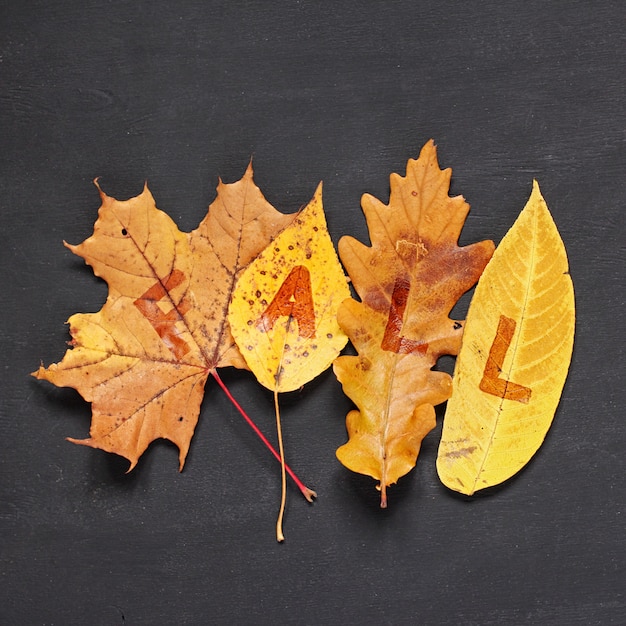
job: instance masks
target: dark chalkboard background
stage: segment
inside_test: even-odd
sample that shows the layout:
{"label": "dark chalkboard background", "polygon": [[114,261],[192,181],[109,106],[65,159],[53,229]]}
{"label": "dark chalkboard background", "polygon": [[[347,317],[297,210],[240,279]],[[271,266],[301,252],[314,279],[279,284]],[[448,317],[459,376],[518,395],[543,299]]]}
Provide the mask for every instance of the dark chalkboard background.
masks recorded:
{"label": "dark chalkboard background", "polygon": [[[0,1],[0,153],[1,285],[0,624],[626,624],[625,527],[624,261],[626,5],[622,2],[436,2],[68,1]],[[439,483],[434,467],[440,426],[426,440],[416,469],[391,489],[389,510],[380,510],[373,480],[350,473],[335,460],[334,451],[345,439],[344,417],[350,405],[330,371],[284,402],[286,443],[292,464],[320,496],[311,506],[290,488],[283,546],[275,544],[273,527],[279,499],[278,467],[214,384],[210,383],[185,471],[178,474],[176,448],[166,442],[154,443],[131,474],[121,458],[67,443],[64,436],[85,437],[89,430],[90,408],[77,394],[30,378],[28,372],[62,358],[68,336],[64,321],[73,313],[99,310],[107,289],[61,242],[78,243],[91,233],[100,199],[91,181],[97,175],[108,194],[121,198],[138,194],[147,178],[157,202],[185,231],[196,227],[214,197],[217,180],[238,180],[252,155],[257,183],[277,209],[291,212],[310,199],[320,179],[332,239],[347,233],[368,240],[359,198],[365,191],[387,200],[389,173],[400,172],[431,136],[437,141],[441,165],[454,168],[452,194],[464,194],[472,206],[461,241],[500,240],[523,206],[537,177],[567,247],[577,298],[577,332],[573,364],[555,420],[544,446],[526,469],[503,488],[470,500],[455,496]],[[269,434],[273,433],[272,399],[246,372],[224,371],[226,382]]]}

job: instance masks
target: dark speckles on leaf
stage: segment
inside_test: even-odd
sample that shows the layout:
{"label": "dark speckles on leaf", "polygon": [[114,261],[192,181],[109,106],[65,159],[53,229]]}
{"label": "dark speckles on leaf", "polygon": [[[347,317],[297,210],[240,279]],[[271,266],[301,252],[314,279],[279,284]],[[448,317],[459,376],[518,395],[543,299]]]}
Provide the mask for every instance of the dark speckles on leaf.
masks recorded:
{"label": "dark speckles on leaf", "polygon": [[248,320],[247,323],[248,326],[252,326],[254,322],[252,320]]}
{"label": "dark speckles on leaf", "polygon": [[255,296],[258,298],[260,298],[262,294],[261,295],[261,291],[257,290],[255,293]]}
{"label": "dark speckles on leaf", "polygon": [[248,303],[251,306],[255,305],[254,304],[254,300],[250,299],[249,298]]}
{"label": "dark speckles on leaf", "polygon": [[178,422],[182,422],[184,421],[184,417],[183,416],[179,416],[178,418]]}
{"label": "dark speckles on leaf", "polygon": [[288,248],[291,252],[294,248],[294,246],[293,245],[289,245]]}
{"label": "dark speckles on leaf", "polygon": [[128,234],[128,232],[124,227],[121,231],[122,236],[126,237]]}
{"label": "dark speckles on leaf", "polygon": [[327,333],[327,335],[326,335],[328,339],[332,339],[333,338],[333,334],[331,333]]}
{"label": "dark speckles on leaf", "polygon": [[461,322],[455,321],[453,326],[454,330],[459,330],[462,326]]}
{"label": "dark speckles on leaf", "polygon": [[302,354],[303,357],[307,357],[309,356],[309,352],[308,351],[304,351]]}

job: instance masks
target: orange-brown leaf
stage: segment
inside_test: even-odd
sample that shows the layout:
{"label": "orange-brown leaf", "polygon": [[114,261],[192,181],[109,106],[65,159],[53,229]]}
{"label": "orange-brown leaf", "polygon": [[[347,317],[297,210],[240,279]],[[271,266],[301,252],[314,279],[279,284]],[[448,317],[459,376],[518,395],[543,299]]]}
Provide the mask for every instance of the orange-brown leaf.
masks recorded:
{"label": "orange-brown leaf", "polygon": [[338,320],[357,350],[359,356],[342,356],[335,361],[334,370],[346,393],[358,407],[347,416],[348,442],[338,449],[337,457],[348,469],[371,476],[380,482],[381,506],[386,506],[386,489],[415,465],[422,439],[435,425],[434,406],[446,400],[452,391],[450,375],[431,369],[442,354],[458,354],[462,334],[462,323],[449,318],[450,311],[461,295],[475,284],[493,252],[493,242],[486,241],[462,247],[456,244],[470,207],[461,196],[448,197],[451,169],[440,170],[432,141],[424,146],[418,160],[409,160],[405,177],[392,173],[390,203],[386,205],[369,195],[363,195],[362,202],[372,245],[367,246],[350,237],[343,237],[339,243],[339,254],[362,302],[347,300],[339,311]]}
{"label": "orange-brown leaf", "polygon": [[149,444],[157,438],[166,438],[178,445],[181,470],[197,423],[207,375],[216,368],[226,366],[247,367],[233,339],[227,319],[228,304],[239,274],[295,216],[278,213],[265,199],[254,182],[251,165],[241,180],[231,184],[219,182],[216,199],[198,228],[190,233],[181,233],[169,216],[158,210],[147,186],[139,196],[126,201],[118,201],[100,191],[102,202],[92,236],[79,245],[67,247],[80,256],[108,283],[109,291],[106,303],[98,313],[73,315],[69,320],[72,346],[60,363],[40,368],[34,375],[60,386],[74,387],[92,406],[92,422],[89,439],[71,441],[119,454],[130,461],[132,469]]}

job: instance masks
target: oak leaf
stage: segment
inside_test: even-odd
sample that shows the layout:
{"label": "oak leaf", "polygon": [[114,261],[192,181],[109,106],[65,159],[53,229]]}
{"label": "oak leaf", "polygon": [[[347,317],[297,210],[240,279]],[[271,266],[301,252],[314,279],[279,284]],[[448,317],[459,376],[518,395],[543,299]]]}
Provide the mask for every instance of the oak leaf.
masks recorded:
{"label": "oak leaf", "polygon": [[[322,205],[321,184],[309,204],[300,211],[297,216],[243,272],[237,283],[229,308],[228,319],[235,339],[250,369],[261,384],[274,392],[274,398],[280,455],[284,462],[283,439],[277,393],[292,391],[304,385],[330,366],[348,340],[337,321],[337,309],[350,294],[347,281],[328,232]],[[283,541],[282,520],[285,504],[285,475],[283,466],[281,504],[276,528],[278,541]]]}
{"label": "oak leaf", "polygon": [[451,169],[439,169],[434,142],[430,141],[423,148],[417,160],[409,160],[405,178],[393,173],[390,178],[391,195],[388,206],[367,194],[362,197],[362,204],[371,240],[369,247],[348,236],[339,241],[339,253],[361,301],[348,300],[339,308],[338,321],[358,352],[358,356],[341,356],[334,362],[334,370],[346,393],[358,407],[345,418],[349,440],[337,450],[337,458],[349,469],[371,476],[379,482],[382,508],[387,504],[387,488],[414,467],[422,439],[435,425],[434,406],[446,400],[452,391],[451,378],[447,373],[431,370],[442,354],[456,355],[460,346],[463,323],[449,318],[450,311],[461,295],[475,284],[493,252],[493,242],[485,241],[461,247],[456,244],[470,207],[461,196],[448,197]]}
{"label": "oak leaf", "polygon": [[65,245],[82,258],[109,284],[107,301],[98,313],[73,315],[69,320],[72,345],[60,363],[41,368],[33,374],[58,386],[74,387],[92,406],[92,421],[89,439],[71,441],[118,454],[129,460],[131,470],[153,439],[166,438],[179,447],[179,463],[182,470],[197,421],[207,376],[221,366],[248,367],[234,341],[227,320],[228,305],[239,274],[295,216],[278,213],[265,199],[254,182],[251,164],[240,181],[228,185],[219,181],[216,198],[199,227],[191,233],[182,233],[166,214],[157,209],[147,185],[139,196],[123,202],[108,196],[98,187],[102,202],[92,236],[79,245]]}
{"label": "oak leaf", "polygon": [[456,362],[452,395],[447,406],[437,462],[439,476],[446,486],[467,495],[505,481],[526,465],[542,443],[552,422],[567,374],[572,352],[575,321],[574,293],[564,245],[536,182],[528,202],[513,226],[500,243],[479,281],[469,308],[461,349]]}

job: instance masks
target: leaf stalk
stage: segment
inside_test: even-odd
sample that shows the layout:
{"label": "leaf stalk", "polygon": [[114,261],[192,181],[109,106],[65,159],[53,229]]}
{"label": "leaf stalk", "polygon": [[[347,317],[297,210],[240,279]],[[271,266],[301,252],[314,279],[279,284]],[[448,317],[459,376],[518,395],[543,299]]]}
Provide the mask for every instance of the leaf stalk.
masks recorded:
{"label": "leaf stalk", "polygon": [[228,389],[215,369],[212,369],[211,374],[231,402],[260,439],[271,452],[276,459],[284,466],[284,470],[292,479],[305,498],[309,502],[313,502],[313,499],[317,497],[317,493],[313,490],[307,487],[284,461],[283,455],[278,453],[253,421],[247,414]]}

